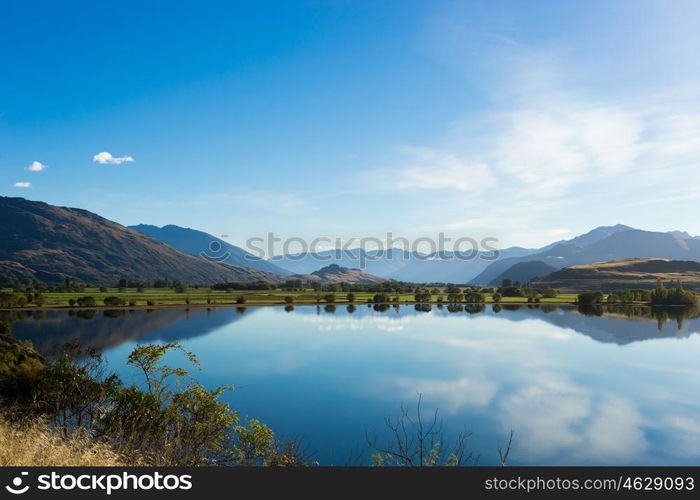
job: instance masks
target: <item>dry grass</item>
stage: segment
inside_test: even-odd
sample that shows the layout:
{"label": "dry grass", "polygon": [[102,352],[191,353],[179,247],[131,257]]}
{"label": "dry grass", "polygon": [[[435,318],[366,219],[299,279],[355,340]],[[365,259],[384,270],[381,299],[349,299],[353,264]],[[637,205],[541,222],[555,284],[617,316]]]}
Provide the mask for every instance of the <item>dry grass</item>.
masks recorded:
{"label": "dry grass", "polygon": [[84,432],[76,432],[67,438],[50,429],[41,421],[33,422],[19,426],[0,421],[0,466],[120,466],[129,465],[107,445],[97,442]]}

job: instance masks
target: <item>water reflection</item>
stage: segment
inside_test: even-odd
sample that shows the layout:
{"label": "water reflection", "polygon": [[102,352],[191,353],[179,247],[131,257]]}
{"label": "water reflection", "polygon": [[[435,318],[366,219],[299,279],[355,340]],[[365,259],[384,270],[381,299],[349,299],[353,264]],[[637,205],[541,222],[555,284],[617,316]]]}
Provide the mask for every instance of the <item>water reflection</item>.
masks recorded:
{"label": "water reflection", "polygon": [[[222,326],[239,320],[247,311],[256,312],[259,308],[236,307],[216,309],[109,310],[27,311],[0,311],[0,321],[20,322],[15,328],[19,337],[32,341],[38,349],[44,351],[56,344],[72,341],[87,343],[100,349],[109,349],[129,340],[143,339],[144,341],[185,339],[206,334]],[[678,307],[651,307],[631,305],[567,306],[548,304],[494,304],[489,307],[483,304],[449,304],[445,305],[416,304],[409,310],[403,309],[397,304],[367,304],[376,313],[385,313],[391,310],[402,315],[437,312],[476,315],[489,311],[492,315],[504,311],[508,313],[507,319],[514,321],[528,320],[534,317],[557,326],[570,329],[604,343],[610,342],[622,345],[638,341],[669,337],[685,337],[697,331],[693,328],[686,328],[686,321],[700,318],[700,308],[694,306]],[[307,314],[313,309],[317,315],[336,313],[337,305],[328,304],[312,308],[308,306],[295,307],[287,304],[283,309],[289,313]],[[349,314],[356,313],[357,307],[350,303],[343,309]],[[191,320],[189,324],[180,324],[184,320]]]}
{"label": "water reflection", "polygon": [[700,403],[696,398],[700,374],[697,364],[700,342],[700,313],[697,308],[652,308],[609,306],[591,309],[550,305],[417,305],[396,307],[328,305],[225,309],[173,309],[108,312],[48,311],[42,316],[24,312],[1,313],[0,319],[13,319],[16,337],[32,340],[40,350],[50,349],[54,344],[74,340],[100,347],[125,379],[131,374],[122,362],[136,342],[181,340],[203,360],[202,381],[209,385],[236,384],[230,403],[242,413],[260,418],[286,437],[302,436],[323,463],[343,464],[348,451],[362,445],[365,430],[380,429],[385,416],[396,414],[398,404],[414,402],[417,391],[423,393],[426,407],[439,407],[445,420],[445,432],[460,432],[466,424],[475,433],[469,444],[483,456],[482,464],[495,463],[496,449],[512,427],[516,431],[513,464],[700,464]]}
{"label": "water reflection", "polygon": [[119,346],[125,342],[138,340],[144,342],[182,340],[206,334],[220,327],[241,320],[245,307],[235,309],[195,309],[191,310],[175,309],[147,310],[99,310],[41,311],[41,315],[27,311],[14,312],[0,311],[0,320],[14,321],[13,327],[14,335],[23,340],[30,340],[40,352],[50,353],[59,345],[71,342],[78,342],[104,351]]}

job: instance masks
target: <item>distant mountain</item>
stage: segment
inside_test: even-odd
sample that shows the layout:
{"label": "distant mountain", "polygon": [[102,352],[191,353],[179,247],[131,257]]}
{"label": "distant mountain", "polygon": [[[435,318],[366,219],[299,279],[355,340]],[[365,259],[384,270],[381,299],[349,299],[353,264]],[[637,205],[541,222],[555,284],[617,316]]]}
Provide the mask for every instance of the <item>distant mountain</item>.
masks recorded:
{"label": "distant mountain", "polygon": [[232,245],[221,239],[204,232],[175,225],[168,225],[161,227],[150,225],[143,224],[128,227],[189,254],[215,261],[283,275],[289,275],[291,272],[263,259],[257,257],[239,247]]}
{"label": "distant mountain", "polygon": [[0,282],[15,279],[36,279],[46,282],[62,282],[66,277],[92,284],[110,284],[121,278],[148,280],[167,278],[181,280],[188,283],[203,283],[264,280],[278,282],[283,279],[278,275],[243,267],[213,262],[191,256],[145,235],[82,209],[59,207],[18,198],[0,197]]}
{"label": "distant mountain", "polygon": [[496,261],[487,268],[478,276],[473,279],[471,283],[480,284],[488,284],[516,263],[535,260],[544,262],[549,265],[558,269],[573,265],[633,258],[661,258],[677,260],[687,260],[700,261],[700,239],[683,239],[668,233],[655,232],[630,229],[613,233],[592,243],[582,245],[572,244],[576,239],[558,243],[523,258],[509,258]]}
{"label": "distant mountain", "polygon": [[[432,254],[412,253],[401,249],[395,248],[390,250],[378,251],[366,251],[355,249],[345,251],[329,250],[311,254],[290,254],[274,258],[270,261],[297,274],[308,274],[322,265],[334,264],[349,268],[360,268],[365,272],[390,279],[421,283],[440,282],[467,283],[494,262],[491,252],[483,252],[472,255],[466,252],[458,255],[453,252],[444,252]],[[535,251],[518,247],[513,247],[500,251],[500,259],[504,258],[525,256]]]}
{"label": "distant mountain", "polygon": [[668,234],[670,234],[678,238],[683,239],[700,239],[700,236],[691,236],[688,232],[675,230],[676,231],[669,231]]}
{"label": "distant mountain", "polygon": [[335,263],[308,274],[298,275],[293,275],[291,278],[303,279],[323,283],[338,283],[367,284],[380,283],[386,281],[384,278],[364,272],[359,269],[353,269],[342,267],[336,264]]}
{"label": "distant mountain", "polygon": [[571,245],[579,247],[584,247],[607,238],[613,234],[626,231],[634,230],[635,228],[621,224],[619,224],[612,226],[600,226],[595,228],[587,233],[580,235],[569,240],[561,240],[546,246],[540,250],[545,250],[560,245]]}
{"label": "distant mountain", "polygon": [[[405,281],[426,283],[433,282],[458,283],[467,283],[494,262],[492,252],[480,252],[476,254],[466,252],[459,254],[452,252],[443,252],[427,256],[423,255],[418,258],[414,258],[404,267],[388,275],[389,278]],[[533,251],[518,247],[513,247],[499,251],[499,259],[526,256]]]}
{"label": "distant mountain", "polygon": [[666,283],[679,280],[688,288],[700,288],[700,262],[662,259],[641,258],[570,266],[554,272],[533,284],[537,286],[543,286],[579,290],[601,290],[627,288],[653,288],[659,278]]}
{"label": "distant mountain", "polygon": [[499,286],[504,280],[509,279],[514,283],[517,282],[522,284],[533,280],[536,278],[543,278],[558,269],[540,261],[518,262],[505,271],[488,284]]}
{"label": "distant mountain", "polygon": [[[386,277],[406,266],[410,259],[410,254],[401,249],[390,249],[383,251],[367,251],[356,248],[348,250],[328,250],[311,253],[299,254],[288,254],[274,257],[267,261],[297,274],[309,274],[323,266],[334,264],[347,268],[360,268],[366,272]],[[364,262],[365,266],[361,267]]]}

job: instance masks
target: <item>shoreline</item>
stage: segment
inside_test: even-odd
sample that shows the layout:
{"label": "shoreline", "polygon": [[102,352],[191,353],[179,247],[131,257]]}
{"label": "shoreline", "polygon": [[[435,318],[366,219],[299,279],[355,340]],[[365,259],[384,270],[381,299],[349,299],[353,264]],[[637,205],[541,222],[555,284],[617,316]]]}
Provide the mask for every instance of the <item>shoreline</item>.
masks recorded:
{"label": "shoreline", "polygon": [[[64,310],[146,310],[169,309],[197,309],[263,307],[310,306],[347,306],[352,305],[356,307],[363,306],[385,305],[389,306],[400,305],[441,305],[445,307],[452,305],[517,305],[524,306],[561,305],[578,306],[577,302],[563,301],[532,302],[514,301],[486,302],[461,302],[449,303],[406,301],[399,302],[333,302],[267,303],[247,303],[239,304],[235,303],[217,304],[161,304],[150,306],[146,305],[124,306],[96,306],[92,307],[56,306],[0,308],[0,312],[27,311]],[[671,305],[657,306],[647,303],[637,302],[633,303],[593,304],[597,306],[626,306],[649,307],[688,307],[683,305]]]}

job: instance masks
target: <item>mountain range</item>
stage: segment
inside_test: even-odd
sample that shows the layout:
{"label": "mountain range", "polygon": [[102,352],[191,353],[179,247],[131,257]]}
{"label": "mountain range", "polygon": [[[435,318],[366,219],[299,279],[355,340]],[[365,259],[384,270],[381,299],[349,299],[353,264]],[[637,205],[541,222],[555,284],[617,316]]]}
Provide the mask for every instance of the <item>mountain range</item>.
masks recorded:
{"label": "mountain range", "polygon": [[500,250],[498,260],[493,260],[488,252],[477,253],[470,259],[456,258],[453,252],[426,254],[395,248],[390,252],[365,251],[358,249],[346,251],[327,250],[316,254],[297,255],[284,255],[272,259],[276,264],[298,274],[308,274],[321,265],[336,264],[348,268],[358,267],[361,260],[365,261],[364,271],[390,279],[414,282],[444,282],[489,285],[497,284],[506,278],[522,282],[545,276],[550,272],[573,265],[632,258],[663,258],[681,260],[700,260],[700,239],[682,231],[660,232],[644,231],[620,224],[609,226],[602,226],[568,240],[557,241],[538,249],[511,247]]}
{"label": "mountain range", "polygon": [[[621,225],[597,228],[586,234],[571,240],[558,242],[525,256],[501,259],[493,263],[471,281],[476,284],[488,284],[497,280],[499,276],[516,264],[524,262],[541,262],[557,269],[575,265],[635,258],[655,258],[700,261],[700,239],[679,236],[679,232],[664,233],[640,230]],[[534,274],[529,279],[539,275]]]}
{"label": "mountain range", "polygon": [[503,279],[523,282],[544,277],[554,271],[572,266],[635,258],[664,259],[700,262],[700,238],[681,231],[660,232],[646,231],[623,225],[601,226],[575,238],[555,242],[538,249],[513,247],[502,250],[496,261],[489,252],[479,253],[467,261],[450,252],[425,254],[397,249],[381,252],[356,249],[348,251],[329,250],[313,255],[284,255],[268,260],[259,259],[242,249],[204,232],[172,225],[160,227],[142,224],[128,228],[82,209],[61,207],[19,198],[0,197],[0,275],[5,281],[35,279],[47,282],[61,282],[67,278],[93,284],[113,283],[120,278],[144,280],[177,279],[190,283],[265,281],[278,284],[291,276],[336,283],[341,275],[353,282],[377,282],[388,279],[425,283],[447,282],[486,285],[498,284]]}

